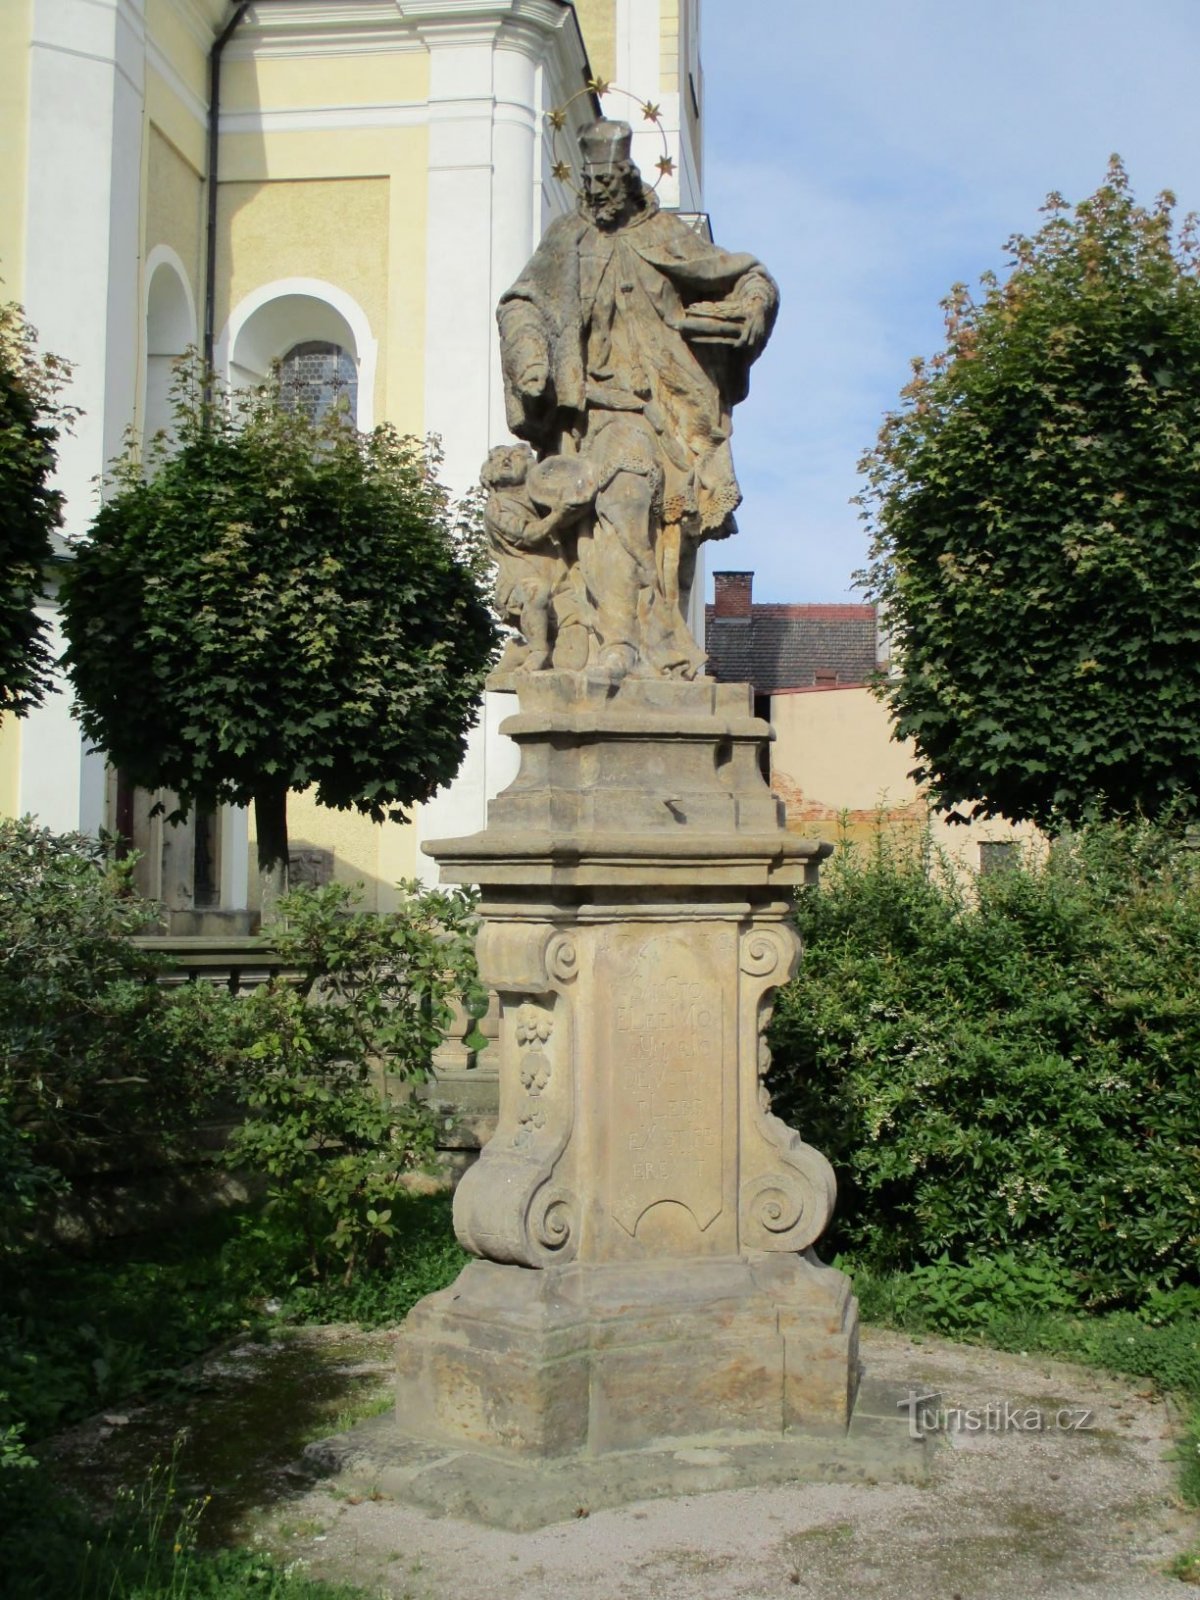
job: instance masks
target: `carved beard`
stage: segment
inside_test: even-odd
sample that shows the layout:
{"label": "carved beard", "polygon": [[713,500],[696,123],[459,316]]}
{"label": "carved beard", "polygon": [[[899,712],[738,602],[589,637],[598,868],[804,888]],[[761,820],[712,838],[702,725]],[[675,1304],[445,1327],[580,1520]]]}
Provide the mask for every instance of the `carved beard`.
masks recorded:
{"label": "carved beard", "polygon": [[625,176],[624,181],[618,191],[587,194],[586,203],[589,214],[597,226],[604,231],[613,231],[635,214],[641,207],[641,185],[640,174],[632,168]]}

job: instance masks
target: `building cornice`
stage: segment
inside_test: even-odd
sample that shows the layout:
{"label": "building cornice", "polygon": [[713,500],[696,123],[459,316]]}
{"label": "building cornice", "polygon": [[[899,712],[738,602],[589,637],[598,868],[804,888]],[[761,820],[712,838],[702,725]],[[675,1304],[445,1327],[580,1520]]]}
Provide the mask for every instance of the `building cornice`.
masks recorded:
{"label": "building cornice", "polygon": [[225,112],[220,115],[220,131],[222,135],[298,132],[325,132],[366,129],[403,128],[422,125],[429,120],[428,103],[422,100],[415,102],[390,102],[385,104],[335,105]]}
{"label": "building cornice", "polygon": [[432,0],[261,0],[252,6],[227,53],[227,58],[361,55],[425,50],[432,45],[478,42],[481,36],[533,29],[540,38],[570,32],[579,37],[573,9],[565,0]]}
{"label": "building cornice", "polygon": [[148,36],[146,43],[147,64],[163,81],[178,101],[202,128],[206,126],[208,113],[207,101],[200,98],[181,77],[172,63],[152,36]]}
{"label": "building cornice", "polygon": [[226,53],[226,59],[320,56],[327,57],[381,53],[419,52],[424,48],[417,30],[399,14],[396,0],[271,0],[252,5]]}
{"label": "building cornice", "polygon": [[231,7],[231,0],[174,0],[174,11],[195,44],[206,56],[215,38],[227,20]]}

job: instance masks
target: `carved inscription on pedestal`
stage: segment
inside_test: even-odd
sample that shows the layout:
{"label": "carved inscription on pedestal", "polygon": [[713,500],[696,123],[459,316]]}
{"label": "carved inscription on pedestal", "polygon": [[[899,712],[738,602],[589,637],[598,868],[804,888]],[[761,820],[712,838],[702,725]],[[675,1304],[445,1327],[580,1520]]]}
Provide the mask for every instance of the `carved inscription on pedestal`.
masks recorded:
{"label": "carved inscription on pedestal", "polygon": [[722,1210],[722,999],[712,953],[704,935],[647,934],[643,929],[615,930],[599,951],[598,976],[609,1020],[607,1044],[610,1086],[610,1187],[612,1215],[631,1236],[636,1235],[639,1219],[653,1206],[666,1200],[685,1206],[702,1232]]}

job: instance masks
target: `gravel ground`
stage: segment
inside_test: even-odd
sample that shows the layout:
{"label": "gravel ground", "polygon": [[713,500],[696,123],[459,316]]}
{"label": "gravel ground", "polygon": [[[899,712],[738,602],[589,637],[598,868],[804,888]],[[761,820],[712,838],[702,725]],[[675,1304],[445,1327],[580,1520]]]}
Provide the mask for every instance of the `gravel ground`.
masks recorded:
{"label": "gravel ground", "polygon": [[[724,1492],[628,1505],[523,1534],[499,1533],[322,1482],[255,1516],[244,1530],[322,1576],[351,1580],[390,1600],[440,1600],[465,1594],[480,1600],[755,1600],[788,1595],[814,1600],[969,1600],[1181,1599],[1189,1590],[1164,1570],[1174,1555],[1200,1542],[1200,1522],[1177,1504],[1169,1407],[1134,1386],[1070,1364],[1004,1354],[938,1340],[867,1331],[862,1352],[869,1371],[886,1381],[942,1393],[930,1482],[926,1485],[816,1485]],[[976,1428],[954,1408],[978,1408],[982,1421]]]}

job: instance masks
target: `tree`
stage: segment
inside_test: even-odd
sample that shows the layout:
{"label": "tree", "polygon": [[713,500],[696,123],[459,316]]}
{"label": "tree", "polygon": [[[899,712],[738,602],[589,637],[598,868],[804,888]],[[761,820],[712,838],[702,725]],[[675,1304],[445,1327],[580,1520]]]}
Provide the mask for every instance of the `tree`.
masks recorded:
{"label": "tree", "polygon": [[52,556],[51,534],[61,523],[62,495],[48,484],[55,466],[54,446],[61,426],[69,423],[74,413],[56,398],[71,371],[66,363],[52,355],[37,356],[34,333],[15,304],[0,305],[0,711],[23,715],[42,701],[48,688],[52,657],[46,642],[46,626],[35,610],[46,567]]}
{"label": "tree", "polygon": [[945,301],[947,347],[927,364],[921,361],[863,465],[868,483],[860,499],[874,541],[865,585],[884,610],[897,646],[898,671],[881,689],[900,737],[912,737],[935,805],[976,801],[975,814],[1001,813],[1053,828],[1095,815],[1194,809],[1200,757],[1200,262],[1192,218],[1176,235],[1168,193],[1149,211],[1135,204],[1120,159],[1113,157],[1105,186],[1073,209],[1051,194],[1038,233],[1012,239],[1008,278],[985,275],[979,300],[958,284]]}
{"label": "tree", "polygon": [[115,489],[77,549],[63,585],[68,664],[85,731],[137,785],[174,789],[185,811],[192,803],[255,803],[260,870],[287,868],[286,794],[314,786],[320,804],[403,821],[405,806],[428,798],[456,772],[497,636],[478,567],[464,551],[429,449],[384,427],[359,435],[337,412],[315,423],[268,386],[231,409],[184,382],[179,388],[174,441],[158,446],[148,475],[132,453],[115,470]]}

